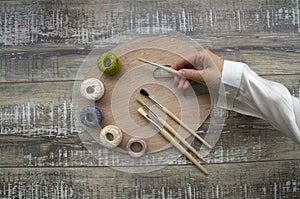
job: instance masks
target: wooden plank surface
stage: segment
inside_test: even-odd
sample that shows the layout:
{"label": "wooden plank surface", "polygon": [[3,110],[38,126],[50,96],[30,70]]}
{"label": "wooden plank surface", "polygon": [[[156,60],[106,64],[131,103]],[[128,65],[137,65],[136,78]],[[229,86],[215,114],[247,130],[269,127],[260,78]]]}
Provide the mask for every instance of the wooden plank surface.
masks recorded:
{"label": "wooden plank surface", "polygon": [[212,175],[205,176],[200,173],[192,166],[169,166],[162,170],[153,173],[135,174],[131,174],[120,172],[110,168],[38,168],[30,169],[26,168],[6,169],[1,169],[0,174],[1,184],[0,182],[1,197],[20,198],[109,198],[267,198],[296,198],[300,197],[299,188],[300,180],[300,175],[299,160],[289,161],[274,161],[254,163],[228,164],[218,164],[208,165],[207,168]]}
{"label": "wooden plank surface", "polygon": [[[119,171],[111,167],[131,165],[126,159],[116,156],[109,150],[101,150],[94,154],[89,153],[80,136],[85,132],[75,124],[72,100],[73,84],[83,79],[77,73],[85,59],[96,46],[102,52],[112,49],[133,34],[146,34],[155,33],[161,27],[162,34],[167,28],[175,30],[190,38],[205,48],[209,48],[226,59],[246,62],[252,69],[265,78],[284,84],[294,97],[299,97],[300,87],[300,37],[299,0],[274,1],[260,0],[248,1],[232,0],[212,1],[176,0],[130,1],[112,0],[108,1],[100,0],[60,0],[54,1],[48,0],[0,1],[0,94],[0,198],[169,198],[300,198],[299,165],[300,147],[283,134],[275,130],[264,121],[232,112],[214,110],[210,116],[225,117],[222,134],[213,149],[208,155],[205,166],[211,174],[207,177],[200,172],[183,156],[170,163],[161,163],[161,170],[136,175]],[[200,135],[205,136],[211,121],[207,120],[199,130]],[[146,165],[152,167],[157,166],[157,162],[148,158]],[[193,146],[198,150],[202,150],[200,142],[194,141]],[[161,158],[169,158],[166,154]]]}

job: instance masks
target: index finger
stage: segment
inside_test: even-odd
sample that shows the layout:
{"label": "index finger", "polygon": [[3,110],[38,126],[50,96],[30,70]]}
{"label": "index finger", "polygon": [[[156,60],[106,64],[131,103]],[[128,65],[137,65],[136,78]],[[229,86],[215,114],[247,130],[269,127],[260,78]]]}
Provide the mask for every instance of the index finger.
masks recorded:
{"label": "index finger", "polygon": [[176,62],[171,65],[171,69],[172,68],[176,70],[178,70],[182,68],[191,67],[192,65],[187,59],[183,58],[180,59]]}

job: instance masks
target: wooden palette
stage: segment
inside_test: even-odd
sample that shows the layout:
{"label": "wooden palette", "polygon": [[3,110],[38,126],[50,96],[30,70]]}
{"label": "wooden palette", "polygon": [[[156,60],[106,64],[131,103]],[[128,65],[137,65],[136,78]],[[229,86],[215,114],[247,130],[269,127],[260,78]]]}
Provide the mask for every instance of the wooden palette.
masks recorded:
{"label": "wooden palette", "polygon": [[[121,144],[113,150],[127,153],[126,145],[130,138],[134,137],[138,137],[144,140],[147,144],[147,154],[164,150],[172,146],[136,111],[141,106],[136,100],[137,96],[141,98],[172,126],[182,137],[187,138],[191,135],[162,112],[148,99],[140,95],[139,91],[143,88],[154,98],[174,113],[192,129],[197,130],[205,120],[209,114],[211,106],[210,98],[208,94],[197,96],[184,97],[182,91],[178,90],[174,84],[173,79],[163,80],[156,80],[153,76],[154,67],[136,60],[140,57],[162,64],[171,64],[182,57],[197,51],[193,46],[177,39],[165,37],[147,37],[132,41],[117,47],[111,51],[119,57],[121,63],[121,67],[118,73],[112,76],[103,74],[97,67],[96,64],[91,67],[85,78],[97,78],[101,80],[105,87],[105,94],[101,99],[95,102],[95,105],[103,110],[104,114],[104,119],[99,127],[91,128],[85,127],[87,131],[95,141],[101,144],[99,137],[101,129],[108,125],[116,125],[122,130],[123,136]],[[80,96],[78,102],[80,112],[86,106],[92,103]]]}

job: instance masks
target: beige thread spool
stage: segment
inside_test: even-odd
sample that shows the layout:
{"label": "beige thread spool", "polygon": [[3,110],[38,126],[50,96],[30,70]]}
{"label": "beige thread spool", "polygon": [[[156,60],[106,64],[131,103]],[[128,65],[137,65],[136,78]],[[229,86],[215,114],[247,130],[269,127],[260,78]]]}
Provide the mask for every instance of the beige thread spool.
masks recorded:
{"label": "beige thread spool", "polygon": [[145,153],[147,148],[147,144],[146,143],[143,139],[135,137],[134,137],[130,139],[127,144],[127,150],[130,156],[137,158],[143,156]]}
{"label": "beige thread spool", "polygon": [[100,135],[100,140],[103,146],[111,149],[116,147],[121,143],[123,136],[121,130],[116,126],[112,125],[108,125],[101,130]]}
{"label": "beige thread spool", "polygon": [[102,82],[98,79],[94,78],[89,78],[82,82],[80,89],[81,95],[85,98],[91,101],[96,101],[100,99],[104,94],[104,86]]}

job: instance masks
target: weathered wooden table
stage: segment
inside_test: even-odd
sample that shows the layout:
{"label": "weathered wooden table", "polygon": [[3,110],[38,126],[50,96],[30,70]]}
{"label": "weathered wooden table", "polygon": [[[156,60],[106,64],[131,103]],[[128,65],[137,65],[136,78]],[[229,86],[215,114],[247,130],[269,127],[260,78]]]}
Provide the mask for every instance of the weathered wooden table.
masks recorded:
{"label": "weathered wooden table", "polygon": [[[118,34],[124,31],[132,32],[149,33],[159,28],[169,28],[189,36],[193,40],[226,59],[245,62],[262,77],[284,84],[294,96],[299,97],[300,87],[300,6],[298,0],[274,1],[261,0],[247,1],[230,0],[226,1],[158,0],[146,1],[96,0],[81,1],[61,0],[0,1],[0,72],[1,89],[0,106],[0,198],[300,198],[300,146],[261,120],[231,112],[212,112],[212,114],[224,116],[226,119],[220,139],[206,158],[208,163],[203,164],[209,172],[208,176],[204,175],[183,156],[168,165],[161,165],[162,169],[148,173],[135,174],[119,171],[106,165],[109,160],[118,165],[119,159],[108,160],[109,151],[100,151],[97,158],[89,153],[79,136],[84,132],[76,127],[72,105],[73,84],[78,81],[77,72],[89,52],[100,42],[103,51],[108,50],[121,43],[125,36]],[[205,135],[210,123],[209,118],[199,130],[199,134]],[[200,149],[200,143],[196,141],[192,143],[196,149]],[[149,163],[149,167],[156,166]]]}

